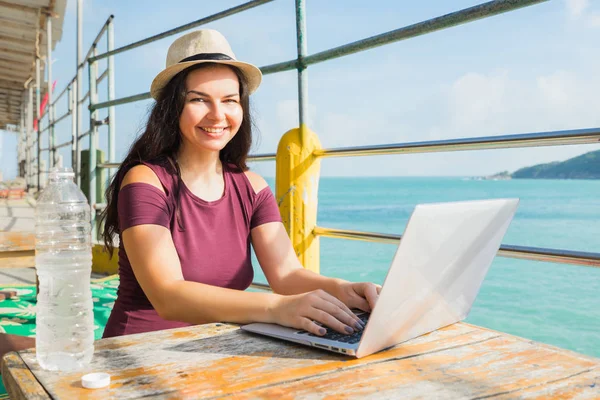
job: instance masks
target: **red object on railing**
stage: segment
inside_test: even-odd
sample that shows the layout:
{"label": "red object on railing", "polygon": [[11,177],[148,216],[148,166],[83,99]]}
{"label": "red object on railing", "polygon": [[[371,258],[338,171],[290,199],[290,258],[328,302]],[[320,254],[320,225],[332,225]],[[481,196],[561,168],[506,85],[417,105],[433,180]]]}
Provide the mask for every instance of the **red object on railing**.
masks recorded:
{"label": "red object on railing", "polygon": [[[42,115],[47,105],[49,96],[47,92],[43,98],[40,105],[40,113],[38,114]],[[38,132],[38,123],[37,119],[34,119],[33,123],[34,123],[33,127],[34,131]],[[56,83],[56,79],[53,83],[52,88],[52,93],[54,93],[54,91],[57,81]]]}

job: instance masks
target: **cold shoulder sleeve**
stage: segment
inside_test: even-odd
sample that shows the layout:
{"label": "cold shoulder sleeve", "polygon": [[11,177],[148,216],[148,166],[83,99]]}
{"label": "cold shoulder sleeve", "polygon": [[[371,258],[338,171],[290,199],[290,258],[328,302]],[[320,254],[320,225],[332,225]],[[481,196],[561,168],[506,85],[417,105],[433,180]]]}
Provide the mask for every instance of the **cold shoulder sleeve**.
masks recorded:
{"label": "cold shoulder sleeve", "polygon": [[270,222],[282,222],[278,206],[275,198],[269,187],[266,187],[257,194],[256,195],[250,227],[252,229],[260,225]]}
{"label": "cold shoulder sleeve", "polygon": [[125,229],[138,225],[147,224],[159,225],[170,229],[170,219],[171,212],[167,196],[159,189],[147,183],[132,183],[125,186],[119,191],[118,200],[119,229],[122,233]]}

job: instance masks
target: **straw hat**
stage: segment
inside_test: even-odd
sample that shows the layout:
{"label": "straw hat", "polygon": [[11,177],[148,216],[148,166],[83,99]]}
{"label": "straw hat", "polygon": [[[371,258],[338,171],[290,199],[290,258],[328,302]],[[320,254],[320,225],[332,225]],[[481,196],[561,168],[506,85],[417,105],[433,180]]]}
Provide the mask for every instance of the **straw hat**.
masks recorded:
{"label": "straw hat", "polygon": [[260,84],[262,79],[262,74],[259,68],[251,64],[243,62],[237,60],[229,44],[223,35],[217,31],[209,29],[205,29],[189,33],[175,40],[171,45],[168,50],[166,61],[166,68],[157,75],[152,82],[150,91],[151,95],[154,99],[158,99],[161,90],[176,74],[193,65],[207,62],[235,66],[243,73],[247,80],[250,94],[254,92]]}

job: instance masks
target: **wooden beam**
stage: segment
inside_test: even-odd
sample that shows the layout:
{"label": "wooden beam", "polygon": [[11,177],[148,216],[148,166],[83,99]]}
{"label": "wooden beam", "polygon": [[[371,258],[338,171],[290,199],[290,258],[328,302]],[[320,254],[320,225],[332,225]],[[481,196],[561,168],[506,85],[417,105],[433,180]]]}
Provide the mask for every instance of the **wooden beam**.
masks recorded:
{"label": "wooden beam", "polygon": [[6,2],[4,1],[0,1],[0,7],[2,10],[2,14],[3,18],[11,20],[19,23],[23,22],[28,23],[32,20],[36,20],[38,15],[38,9],[28,7]]}
{"label": "wooden beam", "polygon": [[4,36],[11,37],[18,39],[31,40],[35,41],[36,37],[36,32],[35,25],[25,25],[14,22],[0,17],[0,31]]}
{"label": "wooden beam", "polygon": [[12,109],[8,110],[4,109],[0,109],[0,115],[11,116],[9,117],[13,118],[20,115],[20,110],[16,109]]}
{"label": "wooden beam", "polygon": [[31,72],[26,70],[25,69],[20,71],[11,69],[4,69],[0,70],[0,79],[4,79],[9,81],[13,81],[16,79],[20,82],[25,83],[26,80],[31,76]]}
{"label": "wooden beam", "polygon": [[12,251],[0,252],[0,268],[27,268],[35,266],[35,250],[29,250],[27,251]]}
{"label": "wooden beam", "polygon": [[21,91],[25,90],[22,84],[16,84],[13,82],[8,82],[2,79],[0,79],[0,89],[11,89]]}
{"label": "wooden beam", "polygon": [[[8,61],[6,60],[0,59],[0,71],[7,69],[14,69],[21,70],[23,66],[23,64],[12,61]],[[31,66],[28,66],[33,69],[34,65],[34,60],[32,60]]]}
{"label": "wooden beam", "polygon": [[22,84],[22,85],[26,82],[27,78],[23,79],[22,77],[17,77],[6,74],[2,72],[0,72],[0,79],[7,81],[13,82],[17,82]]}
{"label": "wooden beam", "polygon": [[25,74],[30,75],[32,71],[30,69],[24,68],[22,67],[25,67],[21,64],[12,64],[12,65],[5,67],[0,67],[0,73],[7,72],[13,74],[21,74],[21,75]]}
{"label": "wooden beam", "polygon": [[38,14],[37,13],[39,8],[41,8],[46,9],[48,3],[45,4],[40,7],[36,7],[26,4],[22,1],[19,1],[19,4],[15,4],[15,2],[11,2],[11,3],[1,0],[0,1],[0,7],[4,7],[10,10],[15,11],[19,11]]}
{"label": "wooden beam", "polygon": [[0,113],[3,114],[10,114],[12,115],[14,113],[18,113],[18,111],[17,109],[11,110],[9,110],[3,107],[3,109],[0,109]]}
{"label": "wooden beam", "polygon": [[11,50],[20,51],[23,49],[35,49],[35,40],[18,39],[16,38],[8,37],[4,35],[0,34],[0,48],[10,49]]}
{"label": "wooden beam", "polygon": [[21,101],[23,90],[20,91],[15,89],[11,89],[3,88],[0,85],[0,98],[4,99],[9,98],[17,100],[17,101]]}
{"label": "wooden beam", "polygon": [[21,99],[23,94],[25,90],[22,85],[20,89],[9,87],[3,87],[2,83],[0,81],[0,98],[4,98],[8,97],[12,98]]}
{"label": "wooden beam", "polygon": [[35,249],[35,233],[26,231],[20,231],[18,232],[0,232],[0,251],[27,251]]}
{"label": "wooden beam", "polygon": [[12,109],[14,110],[0,110],[0,115],[2,115],[9,116],[11,119],[16,117],[20,115],[20,111],[16,109]]}
{"label": "wooden beam", "polygon": [[0,109],[0,115],[10,115],[19,114],[20,111],[17,109],[10,110],[3,108],[5,109]]}
{"label": "wooden beam", "polygon": [[0,104],[8,105],[12,104],[16,104],[17,105],[21,104],[21,97],[19,96],[9,96],[4,94],[0,94]]}
{"label": "wooden beam", "polygon": [[28,57],[34,55],[35,55],[35,53],[33,47],[30,49],[20,49],[22,50],[16,49],[11,49],[0,45],[0,52],[6,54],[6,53],[17,56],[24,56]]}
{"label": "wooden beam", "polygon": [[[4,99],[1,101],[6,101],[6,99],[10,99],[18,101],[25,101],[28,99],[22,99],[21,92],[18,91],[13,89],[8,89],[9,91],[7,94],[7,89],[4,89],[4,90],[4,92],[0,92],[0,98],[0,99]],[[0,91],[2,91],[3,89],[1,88],[0,87]]]}
{"label": "wooden beam", "polygon": [[1,116],[0,117],[0,122],[4,124],[14,124],[18,125],[18,122],[13,118],[5,118]]}
{"label": "wooden beam", "polygon": [[8,61],[17,62],[23,64],[29,64],[33,62],[34,62],[34,54],[16,54],[8,51],[4,49],[0,49],[0,60],[4,60]]}

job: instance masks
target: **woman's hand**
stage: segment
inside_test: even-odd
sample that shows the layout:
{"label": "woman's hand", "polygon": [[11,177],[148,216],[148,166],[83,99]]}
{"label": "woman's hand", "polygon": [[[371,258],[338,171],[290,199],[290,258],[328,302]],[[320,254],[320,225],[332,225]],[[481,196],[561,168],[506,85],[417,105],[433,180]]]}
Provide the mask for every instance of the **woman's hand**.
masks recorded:
{"label": "woman's hand", "polygon": [[366,312],[371,312],[376,303],[382,286],[367,282],[356,283],[344,281],[344,282],[339,283],[336,293],[337,298],[344,303],[347,307],[352,309],[354,308],[362,310]]}
{"label": "woman's hand", "polygon": [[316,323],[324,325],[344,334],[351,334],[358,330],[362,330],[365,326],[356,315],[342,302],[333,296],[323,290],[316,290],[311,292],[296,295],[278,296],[271,310],[273,319],[273,322],[286,326],[305,330],[316,335],[321,336],[326,333],[326,329]]}

